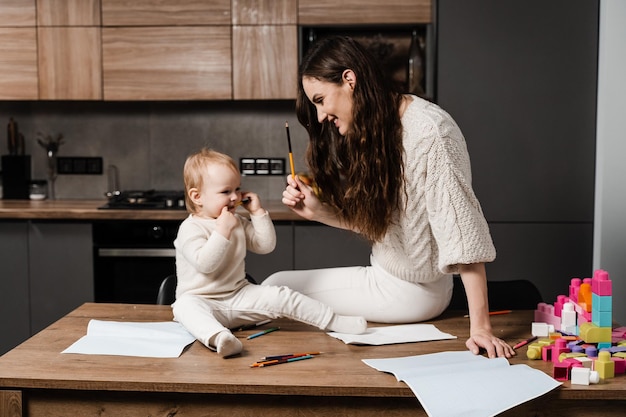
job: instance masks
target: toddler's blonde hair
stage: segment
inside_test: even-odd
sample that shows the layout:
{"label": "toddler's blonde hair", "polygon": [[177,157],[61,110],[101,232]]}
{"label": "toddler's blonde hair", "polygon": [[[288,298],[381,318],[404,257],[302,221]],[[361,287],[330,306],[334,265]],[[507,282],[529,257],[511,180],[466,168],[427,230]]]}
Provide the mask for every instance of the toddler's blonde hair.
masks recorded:
{"label": "toddler's blonde hair", "polygon": [[221,164],[232,168],[235,172],[239,173],[239,170],[234,160],[229,156],[225,154],[209,148],[202,148],[201,150],[188,156],[184,166],[183,176],[185,188],[185,200],[187,211],[193,214],[197,214],[198,208],[189,196],[189,190],[192,188],[202,189],[207,173],[206,168],[212,164]]}

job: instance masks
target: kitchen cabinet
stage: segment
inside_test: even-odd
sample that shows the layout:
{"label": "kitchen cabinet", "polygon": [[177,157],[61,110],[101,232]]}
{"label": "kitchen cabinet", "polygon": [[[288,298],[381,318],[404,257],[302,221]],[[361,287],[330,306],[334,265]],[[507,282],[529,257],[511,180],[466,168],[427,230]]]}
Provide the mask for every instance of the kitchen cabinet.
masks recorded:
{"label": "kitchen cabinet", "polygon": [[38,56],[39,78],[39,98],[43,100],[102,100],[102,73],[100,27],[38,27],[38,38],[39,52]]}
{"label": "kitchen cabinet", "polygon": [[152,0],[102,0],[102,20],[104,26],[186,26],[209,25],[224,25],[229,26],[231,22],[231,0],[180,0],[174,1]]}
{"label": "kitchen cabinet", "polygon": [[38,96],[37,51],[36,17],[35,0],[5,0],[0,3],[0,100],[36,100]]}
{"label": "kitchen cabinet", "polygon": [[34,222],[29,223],[29,268],[31,319],[31,333],[36,333],[85,302],[93,302],[94,298],[93,285],[94,281],[93,277],[92,228],[91,223],[41,222]]}
{"label": "kitchen cabinet", "polygon": [[598,22],[598,1],[573,3],[566,0],[543,2],[538,0],[521,3],[491,1],[438,0],[438,41],[437,102],[453,116],[464,133],[472,162],[473,184],[491,228],[498,255],[494,263],[487,265],[488,277],[494,280],[529,279],[537,285],[546,301],[551,302],[568,286],[571,277],[583,277],[592,275],[592,239],[594,200],[594,174]]}
{"label": "kitchen cabinet", "polygon": [[309,222],[297,222],[294,227],[294,269],[311,269],[331,267],[356,266],[365,266],[370,265],[371,246],[358,235],[349,231]]}
{"label": "kitchen cabinet", "polygon": [[0,323],[0,356],[23,341],[30,337],[30,314],[28,268],[28,224],[24,222],[0,222],[0,315],[2,319]]}
{"label": "kitchen cabinet", "polygon": [[275,222],[275,227],[277,238],[277,243],[273,252],[264,255],[248,252],[246,256],[246,272],[254,278],[256,282],[260,283],[273,273],[278,271],[294,269],[293,259],[294,241],[293,227],[291,222]]}
{"label": "kitchen cabinet", "polygon": [[0,355],[58,319],[83,303],[93,301],[93,277],[91,224],[85,223],[18,221],[0,222],[0,313],[5,318],[0,325]]}
{"label": "kitchen cabinet", "polygon": [[234,100],[265,99],[295,99],[297,83],[298,55],[298,35],[296,2],[289,0],[233,0],[232,42],[233,48],[233,96]]}
{"label": "kitchen cabinet", "polygon": [[246,260],[246,270],[259,283],[275,272],[286,270],[296,270],[351,266],[363,266],[370,265],[370,258],[371,248],[368,243],[352,232],[306,221],[299,221],[295,222],[275,222],[277,237],[277,247],[271,254],[261,255],[248,253]]}
{"label": "kitchen cabinet", "polygon": [[100,0],[37,0],[37,20],[38,26],[100,26]]}
{"label": "kitchen cabinet", "polygon": [[171,100],[232,99],[232,60],[230,14],[230,0],[199,1],[191,0],[179,1],[174,4],[145,0],[131,2],[112,0],[102,0],[102,43],[104,100]]}
{"label": "kitchen cabinet", "polygon": [[46,100],[102,100],[102,74],[100,24],[100,0],[37,0],[38,43],[39,99]]}
{"label": "kitchen cabinet", "polygon": [[390,0],[386,1],[374,0],[344,0],[338,8],[336,0],[298,0],[298,21],[300,25],[352,25],[375,24],[400,24],[429,23],[433,22],[432,0]]}
{"label": "kitchen cabinet", "polygon": [[106,27],[102,29],[104,100],[131,100],[232,99],[231,66],[231,31],[229,26],[172,26],[170,27]]}

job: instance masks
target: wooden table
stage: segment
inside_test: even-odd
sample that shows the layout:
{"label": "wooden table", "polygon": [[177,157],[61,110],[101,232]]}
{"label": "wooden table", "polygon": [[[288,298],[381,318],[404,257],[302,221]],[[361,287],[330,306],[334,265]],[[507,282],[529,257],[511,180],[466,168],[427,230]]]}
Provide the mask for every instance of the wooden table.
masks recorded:
{"label": "wooden table", "polygon": [[[431,322],[441,330],[459,336],[453,340],[380,346],[352,346],[330,337],[318,329],[292,321],[280,320],[271,324],[281,326],[281,331],[250,340],[244,339],[254,330],[235,332],[243,340],[244,350],[241,356],[224,360],[195,341],[179,358],[171,359],[65,354],[59,353],[84,335],[89,319],[128,321],[165,321],[173,319],[168,306],[100,304],[86,303],[0,358],[0,416],[175,416],[332,416],[425,416],[424,412],[412,391],[392,375],[380,372],[362,363],[361,359],[405,356],[445,351],[465,350],[464,343],[468,333],[468,319],[461,313],[450,312]],[[622,375],[607,382],[589,386],[570,386],[569,382],[548,394],[507,411],[506,416],[530,415],[605,416],[626,414],[626,376]],[[510,314],[493,316],[492,321],[498,335],[512,343],[529,337],[532,311],[517,311]],[[252,362],[265,355],[317,349],[325,353],[313,359],[264,368],[249,368]],[[524,363],[551,374],[551,364],[527,360],[523,347],[511,363]]]}

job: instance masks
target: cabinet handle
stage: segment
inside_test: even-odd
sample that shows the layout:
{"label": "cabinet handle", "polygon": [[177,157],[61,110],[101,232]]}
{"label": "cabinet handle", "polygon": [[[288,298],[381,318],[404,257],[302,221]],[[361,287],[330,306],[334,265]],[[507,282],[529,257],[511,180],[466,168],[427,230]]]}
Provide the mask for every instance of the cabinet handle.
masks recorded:
{"label": "cabinet handle", "polygon": [[175,249],[142,249],[120,248],[102,248],[97,250],[100,257],[175,257]]}

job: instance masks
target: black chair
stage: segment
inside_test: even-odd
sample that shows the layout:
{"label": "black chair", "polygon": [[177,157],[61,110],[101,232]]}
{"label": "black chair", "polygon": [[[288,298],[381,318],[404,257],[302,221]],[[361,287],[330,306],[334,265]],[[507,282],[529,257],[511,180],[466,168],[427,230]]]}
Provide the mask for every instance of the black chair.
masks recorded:
{"label": "black chair", "polygon": [[[169,305],[173,304],[176,298],[176,294],[177,278],[175,274],[173,274],[166,277],[162,282],[159,288],[157,297],[156,304],[161,305]],[[254,284],[258,284],[254,278],[248,274],[246,274],[246,278],[250,283]]]}
{"label": "black chair", "polygon": [[159,288],[157,298],[156,304],[161,305],[170,305],[174,303],[177,283],[177,278],[175,274],[173,274],[166,277],[162,282]]}
{"label": "black chair", "polygon": [[[541,295],[535,284],[527,280],[519,279],[518,280],[498,281],[487,281],[489,307],[491,311],[502,310],[532,310],[537,308],[537,304],[544,301]],[[454,283],[453,293],[451,302],[448,310],[468,310],[467,300],[461,278],[456,274],[453,279]]]}

